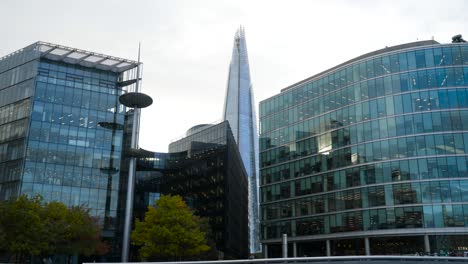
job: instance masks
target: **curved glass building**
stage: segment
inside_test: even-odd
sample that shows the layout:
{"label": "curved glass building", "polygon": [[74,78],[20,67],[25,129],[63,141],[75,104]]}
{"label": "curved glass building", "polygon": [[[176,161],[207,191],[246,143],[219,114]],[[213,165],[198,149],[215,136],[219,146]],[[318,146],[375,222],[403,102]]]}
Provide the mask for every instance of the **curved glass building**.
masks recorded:
{"label": "curved glass building", "polygon": [[289,256],[381,254],[414,254],[420,252],[444,254],[461,254],[468,249],[468,130],[468,43],[440,44],[434,41],[421,41],[387,48],[363,55],[283,89],[280,94],[260,102],[261,241],[268,257],[281,256],[281,235],[288,234]]}

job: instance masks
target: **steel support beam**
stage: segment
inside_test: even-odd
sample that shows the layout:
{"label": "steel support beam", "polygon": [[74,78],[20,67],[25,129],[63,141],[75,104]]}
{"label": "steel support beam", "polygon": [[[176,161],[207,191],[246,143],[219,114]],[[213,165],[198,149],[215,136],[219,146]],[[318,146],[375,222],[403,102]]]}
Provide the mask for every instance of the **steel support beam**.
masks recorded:
{"label": "steel support beam", "polygon": [[282,256],[283,258],[287,258],[288,256],[288,251],[287,238],[287,234],[283,234],[282,237]]}
{"label": "steel support beam", "polygon": [[426,253],[431,253],[429,238],[429,236],[428,235],[424,235],[424,248]]}
{"label": "steel support beam", "polygon": [[365,253],[367,256],[371,255],[370,248],[370,246],[369,237],[365,237],[364,239],[365,245]]}

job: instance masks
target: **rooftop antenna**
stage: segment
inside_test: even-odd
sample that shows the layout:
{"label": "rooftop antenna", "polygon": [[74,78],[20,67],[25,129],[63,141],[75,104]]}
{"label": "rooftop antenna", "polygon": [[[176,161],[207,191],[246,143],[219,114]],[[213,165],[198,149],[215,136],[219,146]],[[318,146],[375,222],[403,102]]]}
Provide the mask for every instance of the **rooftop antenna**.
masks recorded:
{"label": "rooftop antenna", "polygon": [[137,63],[138,61],[137,72],[137,80],[135,88],[135,92],[139,92],[140,76],[140,70],[141,66],[140,62],[141,46],[141,42],[139,42],[138,51],[138,58]]}
{"label": "rooftop antenna", "polygon": [[138,55],[138,62],[140,62],[141,47],[141,42],[139,42]]}

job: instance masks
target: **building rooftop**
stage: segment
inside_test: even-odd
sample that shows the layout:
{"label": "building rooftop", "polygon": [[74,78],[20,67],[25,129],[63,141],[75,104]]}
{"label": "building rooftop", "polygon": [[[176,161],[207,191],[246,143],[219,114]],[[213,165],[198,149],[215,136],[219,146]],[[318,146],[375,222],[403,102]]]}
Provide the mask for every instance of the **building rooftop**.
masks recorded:
{"label": "building rooftop", "polygon": [[394,46],[388,47],[364,54],[333,67],[324,71],[314,75],[308,78],[291,85],[287,87],[282,89],[281,92],[284,92],[305,82],[307,82],[321,76],[331,72],[345,65],[361,60],[371,57],[390,52],[405,49],[413,48],[422,46],[435,45],[440,43],[434,40],[423,40],[425,41],[420,41],[402,44]]}
{"label": "building rooftop", "polygon": [[67,63],[80,65],[88,67],[111,71],[120,73],[129,70],[138,66],[138,62],[102,54],[83,50],[40,41],[0,58],[0,62],[10,57],[23,52],[33,51],[35,57],[45,58],[56,61],[62,61]]}

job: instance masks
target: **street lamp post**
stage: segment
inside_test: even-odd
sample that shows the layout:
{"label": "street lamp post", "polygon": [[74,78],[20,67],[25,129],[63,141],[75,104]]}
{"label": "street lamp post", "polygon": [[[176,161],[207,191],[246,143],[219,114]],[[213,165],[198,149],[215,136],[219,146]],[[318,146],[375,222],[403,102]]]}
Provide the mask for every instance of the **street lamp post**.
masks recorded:
{"label": "street lamp post", "polygon": [[[134,150],[138,149],[138,136],[139,112],[141,108],[145,108],[151,105],[153,101],[152,98],[145,94],[139,92],[139,87],[140,63],[137,69],[137,76],[135,88],[135,92],[131,92],[123,94],[119,98],[120,103],[128,107],[133,109],[132,132],[130,149]],[[125,213],[124,229],[122,251],[122,262],[128,262],[130,242],[130,235],[132,223],[132,216],[134,195],[134,191],[136,168],[136,156],[130,157],[127,191],[127,195]]]}

